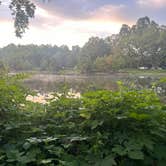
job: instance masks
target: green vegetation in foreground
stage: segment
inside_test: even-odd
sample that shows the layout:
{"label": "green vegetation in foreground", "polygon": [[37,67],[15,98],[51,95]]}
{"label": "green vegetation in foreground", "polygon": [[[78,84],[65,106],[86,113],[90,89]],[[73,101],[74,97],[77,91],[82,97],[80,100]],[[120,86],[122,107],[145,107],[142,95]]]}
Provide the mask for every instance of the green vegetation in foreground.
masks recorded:
{"label": "green vegetation in foreground", "polygon": [[[18,83],[11,78],[0,78],[0,166],[76,166],[111,166],[115,165],[120,166],[164,166],[166,162],[166,106],[161,102],[156,94],[151,90],[136,90],[127,88],[120,86],[119,90],[114,92],[110,91],[103,91],[89,92],[85,94],[79,99],[68,98],[64,95],[49,105],[45,106],[28,102],[25,99],[27,92]],[[165,82],[163,78],[160,83]]]}

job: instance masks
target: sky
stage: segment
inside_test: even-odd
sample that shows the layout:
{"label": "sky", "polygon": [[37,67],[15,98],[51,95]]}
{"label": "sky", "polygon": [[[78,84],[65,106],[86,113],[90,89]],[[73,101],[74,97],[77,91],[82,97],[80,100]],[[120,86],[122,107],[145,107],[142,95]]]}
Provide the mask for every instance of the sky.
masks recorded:
{"label": "sky", "polygon": [[70,47],[73,45],[78,45],[82,46],[91,36],[105,37],[118,33],[120,29],[122,24],[127,24],[131,26],[136,23],[136,20],[141,17],[147,16],[154,20],[160,24],[166,24],[166,0],[45,0],[45,2],[42,0],[31,0],[36,6],[35,17],[30,21],[29,28],[26,32],[21,39],[15,37],[14,31],[13,20],[10,14],[11,12],[8,7],[11,0],[2,0],[2,4],[0,6],[0,47],[6,46],[11,43],[18,44],[40,44],[63,45],[67,45]]}

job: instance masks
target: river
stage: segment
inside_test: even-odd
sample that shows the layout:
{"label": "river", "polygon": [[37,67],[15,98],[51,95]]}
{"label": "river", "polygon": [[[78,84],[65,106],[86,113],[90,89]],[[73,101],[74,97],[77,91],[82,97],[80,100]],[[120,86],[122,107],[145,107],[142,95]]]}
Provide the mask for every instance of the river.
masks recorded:
{"label": "river", "polygon": [[102,75],[64,75],[44,74],[35,74],[29,78],[24,81],[24,84],[30,89],[38,91],[42,93],[60,91],[65,89],[69,89],[78,92],[82,92],[80,93],[90,90],[95,90],[102,89],[113,90],[117,89],[117,81],[122,81],[125,85],[130,86],[130,85],[134,86],[138,88],[150,88],[154,82],[158,81],[162,78],[166,77],[166,75],[139,75],[122,73],[120,74],[114,74],[106,75],[108,74]]}

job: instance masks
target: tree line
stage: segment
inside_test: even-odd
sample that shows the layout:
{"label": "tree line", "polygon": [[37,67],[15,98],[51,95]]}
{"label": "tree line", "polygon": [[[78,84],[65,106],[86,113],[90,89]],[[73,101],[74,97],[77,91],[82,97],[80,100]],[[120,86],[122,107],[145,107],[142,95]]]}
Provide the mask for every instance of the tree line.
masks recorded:
{"label": "tree line", "polygon": [[7,66],[11,71],[33,70],[46,71],[57,72],[61,70],[68,69],[76,70],[87,73],[88,72],[108,72],[114,70],[129,68],[136,69],[143,67],[155,69],[161,68],[164,69],[166,68],[166,26],[161,26],[156,23],[152,21],[147,17],[138,19],[137,23],[131,27],[124,24],[119,33],[120,34],[112,35],[104,39],[97,37],[91,37],[88,41],[83,47],[74,46],[70,49],[65,44],[59,47],[55,45],[54,46],[48,45],[17,45],[11,44],[5,47],[0,49],[1,66]]}

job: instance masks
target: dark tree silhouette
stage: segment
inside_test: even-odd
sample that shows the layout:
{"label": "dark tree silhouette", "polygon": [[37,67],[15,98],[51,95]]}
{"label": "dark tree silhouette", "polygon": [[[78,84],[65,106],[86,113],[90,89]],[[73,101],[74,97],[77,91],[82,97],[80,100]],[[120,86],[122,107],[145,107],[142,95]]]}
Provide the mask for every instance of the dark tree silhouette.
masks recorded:
{"label": "dark tree silhouette", "polygon": [[[36,8],[34,4],[35,3],[31,3],[33,2],[29,0],[11,0],[9,7],[11,11],[12,17],[13,15],[14,22],[15,32],[16,36],[21,38],[26,29],[28,29],[29,21],[29,19],[34,17],[35,12],[35,8]],[[0,4],[2,3],[0,0]]]}

